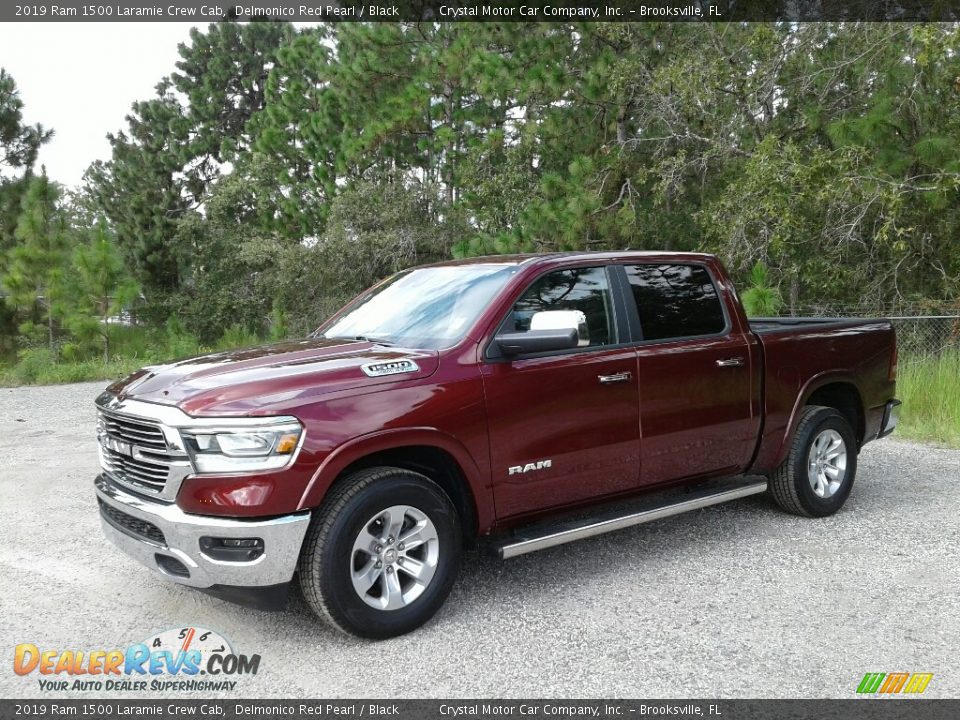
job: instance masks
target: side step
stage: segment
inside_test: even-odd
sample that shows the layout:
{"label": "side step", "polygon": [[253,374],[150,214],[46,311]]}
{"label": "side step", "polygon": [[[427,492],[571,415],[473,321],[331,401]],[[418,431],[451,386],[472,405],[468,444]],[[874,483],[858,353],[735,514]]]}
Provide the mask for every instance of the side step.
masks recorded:
{"label": "side step", "polygon": [[669,499],[656,501],[647,500],[645,505],[631,505],[629,509],[620,506],[597,515],[545,525],[540,525],[519,529],[515,534],[504,539],[499,546],[499,556],[504,560],[547,548],[672,516],[761,493],[767,490],[767,480],[738,478],[678,495],[674,493]]}

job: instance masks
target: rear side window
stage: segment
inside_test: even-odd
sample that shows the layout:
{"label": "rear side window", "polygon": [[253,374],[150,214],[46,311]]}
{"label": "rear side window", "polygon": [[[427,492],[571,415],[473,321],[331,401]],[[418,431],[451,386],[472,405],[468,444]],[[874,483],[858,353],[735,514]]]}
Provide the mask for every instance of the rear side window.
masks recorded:
{"label": "rear side window", "polygon": [[722,306],[715,287],[706,268],[695,265],[646,265],[624,266],[639,314],[644,340],[657,340],[717,334],[724,330],[726,324]]}
{"label": "rear side window", "polygon": [[608,345],[614,342],[613,315],[611,309],[611,296],[605,268],[601,267],[592,267],[555,271],[547,274],[535,281],[515,304],[512,313],[512,321],[507,324],[506,332],[525,332],[532,330],[565,327],[578,327],[580,347]]}

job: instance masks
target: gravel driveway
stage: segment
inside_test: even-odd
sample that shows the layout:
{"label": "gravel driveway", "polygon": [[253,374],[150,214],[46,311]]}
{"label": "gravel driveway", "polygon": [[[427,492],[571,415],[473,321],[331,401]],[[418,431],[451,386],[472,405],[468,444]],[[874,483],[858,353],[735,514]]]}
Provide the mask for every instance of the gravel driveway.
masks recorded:
{"label": "gravel driveway", "polygon": [[887,439],[868,446],[861,457],[858,482],[844,510],[830,519],[808,520],[782,514],[766,498],[753,498],[503,562],[471,555],[449,600],[434,621],[409,636],[376,644],[343,636],[317,623],[299,598],[283,613],[256,613],[161,580],[119,553],[102,538],[92,485],[97,469],[92,401],[104,383],[0,390],[0,556],[4,657],[0,697],[40,697],[37,676],[16,677],[9,668],[15,643],[31,642],[48,649],[121,649],[167,628],[197,626],[221,631],[239,652],[262,655],[259,674],[240,678],[235,697],[794,697],[851,697],[864,672],[934,672],[926,696],[960,697],[960,452]]}

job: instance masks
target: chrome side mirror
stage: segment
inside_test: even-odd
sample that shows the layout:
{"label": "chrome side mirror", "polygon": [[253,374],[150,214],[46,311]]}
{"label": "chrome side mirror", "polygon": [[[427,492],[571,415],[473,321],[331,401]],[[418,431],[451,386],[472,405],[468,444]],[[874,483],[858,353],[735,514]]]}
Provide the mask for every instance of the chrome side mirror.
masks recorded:
{"label": "chrome side mirror", "polygon": [[573,329],[577,330],[577,346],[582,347],[588,346],[590,342],[585,313],[578,310],[551,310],[536,312],[531,318],[530,331],[545,330]]}

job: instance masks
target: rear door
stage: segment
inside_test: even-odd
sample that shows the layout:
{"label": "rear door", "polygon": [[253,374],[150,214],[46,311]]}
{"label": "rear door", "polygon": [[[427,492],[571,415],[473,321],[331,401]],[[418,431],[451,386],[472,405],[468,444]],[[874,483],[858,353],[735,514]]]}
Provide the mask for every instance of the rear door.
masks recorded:
{"label": "rear door", "polygon": [[759,431],[759,407],[754,401],[758,389],[752,386],[755,337],[734,327],[707,266],[694,263],[665,263],[623,264],[624,278],[641,335],[638,350],[638,381],[641,433],[641,485],[652,485],[676,479],[739,473],[751,459]]}
{"label": "rear door", "polygon": [[507,359],[488,348],[482,371],[488,414],[494,495],[498,517],[516,516],[636,488],[639,480],[639,421],[636,350],[621,339],[623,333],[617,322],[627,311],[622,294],[613,292],[610,271],[605,265],[550,271],[536,279],[519,297],[497,332],[525,332],[537,324],[536,313],[562,311],[581,318],[579,348]]}

